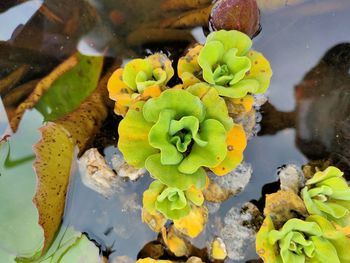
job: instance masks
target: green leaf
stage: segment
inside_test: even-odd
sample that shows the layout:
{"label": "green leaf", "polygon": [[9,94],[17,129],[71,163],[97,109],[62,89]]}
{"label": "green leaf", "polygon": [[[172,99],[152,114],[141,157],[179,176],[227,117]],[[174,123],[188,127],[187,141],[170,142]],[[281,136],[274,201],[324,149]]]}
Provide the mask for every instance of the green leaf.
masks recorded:
{"label": "green leaf", "polygon": [[119,138],[118,145],[119,150],[122,152],[125,159],[128,163],[138,168],[144,168],[147,157],[160,151],[150,146],[148,139],[149,133],[152,127],[152,123],[147,122],[143,116],[142,109],[144,102],[137,102],[134,108],[129,109],[129,110],[125,117],[120,123],[118,129]]}
{"label": "green leaf", "polygon": [[34,110],[25,114],[17,133],[12,136],[9,142],[0,144],[0,223],[0,250],[3,250],[14,256],[31,258],[36,255],[42,248],[44,241],[43,229],[38,224],[39,217],[38,212],[32,201],[36,188],[37,181],[33,166],[34,155],[32,151],[32,146],[39,138],[39,134],[36,129],[42,124],[42,117]]}
{"label": "green leaf", "polygon": [[[80,262],[89,263],[102,263],[103,261],[99,254],[99,250],[94,243],[89,240],[86,236],[70,227],[66,227],[62,226],[53,243],[48,250],[40,259],[30,262],[35,263],[76,263]],[[28,261],[22,261],[18,259],[16,263],[24,263]]]}
{"label": "green leaf", "polygon": [[155,203],[159,194],[163,191],[166,186],[164,184],[157,180],[156,180],[152,182],[149,187],[143,194],[143,206],[149,213],[154,214],[156,213],[156,210]]}
{"label": "green leaf", "polygon": [[16,263],[15,258],[15,256],[7,253],[7,252],[4,251],[0,249],[0,262],[9,263]]}
{"label": "green leaf", "polygon": [[306,183],[307,186],[301,191],[301,195],[305,203],[307,209],[310,214],[320,215],[325,217],[329,220],[333,221],[344,227],[348,225],[349,221],[350,205],[349,201],[350,199],[350,189],[345,179],[342,177],[343,173],[336,167],[329,167],[324,171],[319,171],[310,179]]}
{"label": "green leaf", "polygon": [[167,165],[175,165],[179,163],[183,159],[183,155],[178,150],[176,146],[171,143],[171,134],[170,136],[169,131],[171,120],[175,117],[176,113],[175,110],[170,109],[168,110],[164,110],[160,112],[158,121],[154,124],[152,128],[150,129],[148,137],[149,143],[152,147],[159,149],[161,154],[161,160],[162,164]]}
{"label": "green leaf", "polygon": [[251,66],[251,61],[246,57],[241,57],[237,56],[237,49],[232,48],[226,52],[223,58],[223,62],[226,64],[229,69],[229,71],[233,73],[234,75],[232,79],[229,84],[232,85],[236,84],[238,82],[243,79],[246,73],[250,70]]}
{"label": "green leaf", "polygon": [[227,87],[220,86],[216,85],[215,86],[220,96],[232,98],[241,98],[245,96],[249,93],[255,93],[258,91],[259,87],[259,83],[257,80],[253,79],[244,79],[231,86]]}
{"label": "green leaf", "polygon": [[77,56],[79,61],[77,65],[54,81],[50,88],[41,98],[35,107],[42,113],[46,121],[50,121],[55,120],[75,110],[92,92],[96,87],[101,73],[103,62],[103,57],[96,57],[88,56],[78,53]]}
{"label": "green leaf", "polygon": [[350,246],[350,238],[346,236],[342,232],[338,231],[335,228],[328,220],[321,216],[317,215],[312,215],[307,218],[306,221],[315,222],[318,224],[322,231],[323,235],[323,237],[330,241],[333,245],[337,251],[337,254],[340,260],[340,262],[350,262],[350,255],[348,251]]}
{"label": "green leaf", "polygon": [[146,169],[150,172],[151,176],[159,180],[164,184],[170,187],[174,187],[182,190],[186,190],[193,185],[200,189],[204,187],[206,180],[206,174],[203,168],[199,168],[198,170],[191,174],[181,173],[178,169],[178,165],[162,165],[160,158],[160,154],[154,154],[149,157],[146,161],[145,165]]}
{"label": "green leaf", "polygon": [[230,131],[233,126],[233,122],[232,118],[230,118],[228,114],[228,110],[224,99],[220,97],[216,89],[211,87],[207,84],[202,82],[191,86],[186,89],[190,93],[200,98],[202,102],[205,107],[206,115],[205,119],[213,119],[217,120],[223,124],[226,130],[226,131]]}
{"label": "green leaf", "polygon": [[245,34],[239,31],[235,30],[225,31],[227,30],[219,30],[221,31],[216,31],[209,34],[207,37],[206,43],[209,43],[213,41],[218,41],[222,43],[224,47],[224,50],[227,51],[232,48],[236,48],[237,50],[237,56],[241,56],[245,55],[252,45],[252,42],[250,38]]}
{"label": "green leaf", "polygon": [[165,109],[171,109],[176,112],[175,119],[179,119],[184,116],[193,116],[198,118],[199,122],[202,122],[205,116],[205,110],[203,105],[199,98],[184,90],[180,90],[168,89],[163,92],[158,98],[151,99],[146,102],[143,108],[143,113],[144,117],[147,122],[155,123],[158,121],[160,112]]}
{"label": "green leaf", "polygon": [[310,239],[313,243],[315,247],[314,253],[315,253],[310,262],[328,262],[341,263],[341,262],[338,256],[337,251],[331,242],[323,238],[318,237],[314,236],[311,236]]}
{"label": "green leaf", "polygon": [[213,119],[209,119],[200,124],[200,131],[199,135],[201,139],[208,143],[205,145],[201,145],[195,142],[188,156],[180,163],[178,168],[180,172],[189,174],[194,173],[202,166],[211,168],[216,166],[224,160],[226,156],[227,152],[226,135],[227,135],[226,131],[224,127],[219,121]]}
{"label": "green leaf", "polygon": [[136,59],[132,60],[126,64],[123,73],[123,80],[129,87],[135,91],[138,90],[138,85],[140,85],[136,82],[143,82],[152,78],[152,71],[153,69],[151,63],[150,63],[145,59]]}
{"label": "green leaf", "polygon": [[203,71],[203,79],[207,82],[211,84],[216,84],[216,81],[214,77],[213,70],[215,70],[216,65],[219,65],[221,61],[225,51],[224,46],[221,42],[217,41],[213,41],[211,42],[205,44],[205,45],[200,52],[198,58],[198,63],[202,69]]}

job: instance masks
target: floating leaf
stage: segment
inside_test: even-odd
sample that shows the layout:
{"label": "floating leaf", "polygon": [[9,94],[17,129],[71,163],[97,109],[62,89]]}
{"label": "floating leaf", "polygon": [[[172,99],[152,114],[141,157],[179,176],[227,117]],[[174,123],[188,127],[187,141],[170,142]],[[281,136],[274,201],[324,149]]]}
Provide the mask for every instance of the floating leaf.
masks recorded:
{"label": "floating leaf", "polygon": [[34,146],[36,157],[35,169],[38,177],[38,190],[35,198],[35,202],[38,208],[40,216],[40,224],[43,226],[45,234],[45,246],[43,252],[48,247],[59,227],[63,213],[65,201],[65,195],[70,177],[70,167],[74,150],[73,148],[75,144],[79,147],[80,151],[84,150],[89,142],[101,127],[103,121],[107,115],[107,109],[103,98],[107,96],[105,86],[110,74],[109,72],[100,82],[98,87],[88,99],[80,105],[78,109],[57,121],[46,126],[41,129],[42,135],[42,140]]}
{"label": "floating leaf", "polygon": [[34,168],[38,177],[37,190],[34,199],[36,205],[39,212],[39,222],[44,230],[45,239],[44,250],[48,247],[53,239],[60,225],[64,210],[67,188],[70,177],[70,173],[74,150],[74,145],[67,131],[60,125],[54,123],[50,123],[40,129],[42,137],[40,141],[33,146],[36,155],[36,159],[34,164]]}
{"label": "floating leaf", "polygon": [[78,64],[54,81],[48,91],[44,93],[40,100],[36,105],[36,107],[44,116],[45,120],[55,120],[76,109],[92,92],[96,88],[102,68],[103,62],[103,57],[97,57],[87,56],[77,53]]}
{"label": "floating leaf", "polygon": [[148,225],[154,232],[160,232],[162,228],[165,224],[167,222],[167,218],[162,215],[161,213],[157,212],[153,214],[152,214],[146,209],[142,209],[142,221]]}
{"label": "floating leaf", "polygon": [[174,227],[182,233],[193,238],[199,235],[202,231],[207,221],[208,217],[208,211],[206,207],[202,206],[203,207],[192,206],[189,214],[186,216],[178,220],[174,220]]}
{"label": "floating leaf", "polygon": [[35,192],[36,184],[36,177],[32,165],[35,157],[32,151],[32,145],[39,139],[39,134],[35,129],[41,125],[42,117],[35,111],[31,111],[25,115],[18,132],[12,136],[8,142],[0,144],[0,237],[0,252],[5,251],[14,256],[31,258],[40,251],[43,245],[43,232],[38,223],[38,213],[32,201]]}
{"label": "floating leaf", "polygon": [[227,256],[226,246],[221,238],[215,238],[211,244],[211,257],[216,260],[224,260]]}
{"label": "floating leaf", "polygon": [[[66,227],[62,226],[53,243],[48,250],[40,259],[30,262],[35,263],[51,263],[55,262],[66,263],[75,263],[79,262],[90,263],[101,263],[103,262],[102,258],[99,254],[99,250],[94,243],[89,240],[86,236],[70,227]],[[17,263],[24,263],[28,261],[17,260]]]}
{"label": "floating leaf", "polygon": [[173,226],[172,225],[168,231],[167,231],[165,227],[162,228],[162,237],[164,241],[164,242],[170,251],[177,257],[188,256],[190,253],[191,246],[188,241],[187,241],[178,234]]}

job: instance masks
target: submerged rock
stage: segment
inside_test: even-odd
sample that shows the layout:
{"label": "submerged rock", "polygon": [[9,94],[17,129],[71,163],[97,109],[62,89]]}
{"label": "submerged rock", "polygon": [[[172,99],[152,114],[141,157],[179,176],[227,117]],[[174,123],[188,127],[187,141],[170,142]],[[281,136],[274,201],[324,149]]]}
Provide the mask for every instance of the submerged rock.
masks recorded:
{"label": "submerged rock", "polygon": [[84,153],[78,161],[78,166],[82,181],[85,186],[103,195],[103,196],[108,197],[114,192],[121,190],[121,185],[122,181],[112,170],[105,161],[104,157],[100,154],[96,148],[91,148]]}
{"label": "submerged rock", "polygon": [[249,182],[253,171],[252,166],[249,164],[244,162],[239,165],[235,169],[224,176],[216,176],[213,172],[208,172],[208,175],[211,181],[207,189],[206,188],[203,192],[206,200],[212,202],[221,202],[226,200],[230,197],[237,194],[243,190]]}
{"label": "submerged rock", "polygon": [[249,251],[248,247],[254,247],[256,231],[258,230],[263,219],[258,209],[251,203],[247,203],[240,208],[235,207],[231,208],[226,215],[224,219],[225,226],[220,230],[220,235],[223,241],[226,245],[227,253],[228,257],[233,260],[243,260],[248,255]]}
{"label": "submerged rock", "polygon": [[127,163],[121,153],[116,153],[112,158],[111,160],[113,169],[115,170],[120,177],[124,178],[128,178],[133,181],[135,181],[147,173],[145,169],[137,169]]}
{"label": "submerged rock", "polygon": [[291,191],[295,193],[296,194],[298,194],[300,189],[304,184],[304,176],[302,172],[296,165],[290,164],[281,168],[280,172],[279,170],[280,186],[281,190],[286,191]]}

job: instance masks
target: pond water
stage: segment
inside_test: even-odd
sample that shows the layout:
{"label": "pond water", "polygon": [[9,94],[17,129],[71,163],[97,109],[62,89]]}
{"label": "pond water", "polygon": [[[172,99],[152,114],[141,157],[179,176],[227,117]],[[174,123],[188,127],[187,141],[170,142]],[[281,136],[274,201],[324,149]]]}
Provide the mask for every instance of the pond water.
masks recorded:
{"label": "pond water", "polygon": [[[239,207],[247,201],[262,199],[262,191],[269,192],[277,180],[278,168],[286,164],[295,164],[299,167],[313,159],[329,158],[348,172],[350,165],[349,143],[350,131],[350,27],[350,2],[346,0],[311,0],[299,5],[283,7],[273,12],[262,12],[261,17],[262,32],[254,39],[254,48],[264,54],[270,62],[274,73],[267,95],[269,101],[260,110],[262,118],[258,135],[250,138],[245,154],[245,162],[252,167],[253,173],[249,184],[242,192],[226,201],[212,217],[218,214],[224,217],[232,207]],[[138,40],[133,43],[126,41],[128,35],[142,24],[151,23],[154,18],[168,15],[162,13],[158,7],[161,0],[110,1],[93,0],[89,2],[79,1],[72,5],[69,1],[48,1],[47,10],[42,8],[39,15],[34,15],[40,7],[43,1],[6,1],[0,4],[0,77],[2,78],[22,64],[28,64],[31,68],[18,85],[45,75],[56,65],[74,51],[76,47],[83,53],[106,54],[108,64],[115,59],[124,61],[159,50],[166,52],[174,59],[189,45],[184,41],[174,43],[170,41],[163,45],[142,45]],[[151,180],[146,176],[134,183],[125,182],[121,191],[107,199],[82,184],[77,167],[74,167],[63,223],[86,233],[105,249],[112,251],[111,259],[125,255],[134,260],[139,252],[146,243],[156,239],[157,235],[141,222],[140,214],[142,203],[141,193],[147,188]],[[14,106],[3,96],[4,103],[0,102],[0,135],[10,133],[7,116],[11,116]],[[97,138],[93,144],[103,150],[108,161],[115,152],[115,138],[104,145],[99,145],[102,139]],[[209,226],[206,231],[193,243],[200,247],[206,245],[213,232]],[[116,132],[118,119],[110,114],[104,135]],[[205,42],[205,33],[200,26],[189,31],[198,42]],[[242,262],[258,258],[254,251],[254,242],[246,249],[245,258]],[[81,9],[88,10],[87,14],[80,17],[79,13]],[[87,32],[80,39],[81,32]],[[42,17],[50,16],[48,21]]]}

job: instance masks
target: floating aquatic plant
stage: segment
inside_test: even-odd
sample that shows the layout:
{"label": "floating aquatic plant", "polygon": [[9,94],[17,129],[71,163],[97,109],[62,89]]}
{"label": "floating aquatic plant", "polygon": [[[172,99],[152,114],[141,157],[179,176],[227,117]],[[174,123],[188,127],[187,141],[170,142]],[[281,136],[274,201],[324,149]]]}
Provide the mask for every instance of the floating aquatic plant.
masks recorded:
{"label": "floating aquatic plant", "polygon": [[150,99],[146,102],[138,102],[131,107],[119,126],[119,148],[128,163],[138,168],[144,167],[157,179],[167,186],[185,190],[194,185],[198,188],[204,187],[206,179],[205,167],[212,169],[217,174],[226,174],[242,161],[243,156],[242,152],[245,146],[246,138],[241,126],[235,125],[229,116],[224,100],[220,98],[216,90],[205,85],[199,84],[185,90],[168,89],[157,98]]}
{"label": "floating aquatic plant", "polygon": [[166,87],[167,82],[171,79],[174,74],[174,71],[172,67],[171,62],[165,55],[158,53],[143,59],[134,59],[127,63],[124,68],[120,68],[115,71],[110,78],[107,85],[110,98],[116,102],[115,107],[115,113],[119,115],[125,115],[129,107],[135,102],[139,100],[145,100],[151,97],[157,97]]}
{"label": "floating aquatic plant", "polygon": [[159,181],[157,180],[150,184],[149,188],[144,192],[143,197],[143,202],[144,208],[150,213],[155,215],[157,211],[161,213],[166,217],[174,220],[179,219],[189,214],[191,207],[191,203],[201,207],[204,201],[203,193],[198,188],[192,187],[184,191],[174,187],[168,187]]}
{"label": "floating aquatic plant", "polygon": [[321,216],[317,215],[313,215],[304,220],[294,218],[287,221],[280,230],[275,230],[273,222],[270,216],[266,217],[257,235],[256,242],[256,246],[257,252],[264,262],[273,263],[293,263],[316,262],[328,262],[341,263],[350,262],[350,256],[347,251],[350,244],[350,239],[336,229],[328,220]]}
{"label": "floating aquatic plant", "polygon": [[254,98],[247,93],[262,93],[267,89],[272,74],[269,63],[260,53],[250,50],[252,43],[249,37],[242,32],[221,30],[210,34],[205,45],[197,45],[178,61],[178,73],[183,83],[170,88],[166,86],[174,73],[169,59],[164,54],[156,54],[143,59],[136,59],[126,64],[125,68],[116,70],[108,81],[109,97],[116,101],[115,112],[125,118],[119,123],[118,132],[119,136],[118,147],[128,164],[138,168],[146,168],[152,177],[156,179],[144,193],[143,198],[144,207],[141,218],[156,232],[161,232],[167,219],[173,219],[175,228],[181,233],[194,238],[202,231],[208,216],[208,211],[202,204],[204,199],[202,191],[208,182],[206,172],[210,170],[220,176],[229,173],[243,160],[243,154],[247,141],[245,132],[242,126],[235,123],[229,114],[237,114],[251,112]]}
{"label": "floating aquatic plant", "polygon": [[350,196],[350,189],[346,181],[343,177],[343,173],[337,168],[332,166],[323,171],[319,171],[310,179],[306,183],[306,187],[302,189],[301,194],[308,212],[311,214],[321,215],[325,217],[329,220],[333,221],[342,226],[346,226],[349,224]]}
{"label": "floating aquatic plant", "polygon": [[208,35],[207,40],[204,46],[198,45],[189,51],[184,57],[180,58],[178,65],[178,73],[183,82],[185,88],[195,83],[204,81],[216,88],[220,96],[232,98],[241,98],[245,96],[249,93],[258,94],[264,93],[268,87],[272,73],[269,63],[261,53],[250,49],[252,45],[252,41],[248,36],[241,32],[233,30],[229,31],[221,30]]}

